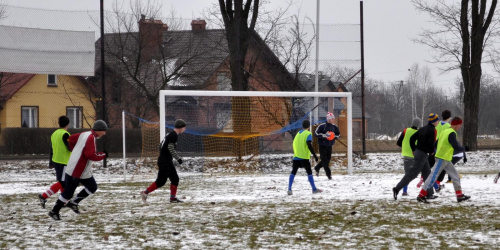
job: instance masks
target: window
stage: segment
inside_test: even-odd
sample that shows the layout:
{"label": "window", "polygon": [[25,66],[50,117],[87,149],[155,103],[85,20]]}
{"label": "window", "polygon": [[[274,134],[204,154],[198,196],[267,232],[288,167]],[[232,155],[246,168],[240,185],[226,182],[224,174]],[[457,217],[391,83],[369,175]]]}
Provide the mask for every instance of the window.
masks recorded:
{"label": "window", "polygon": [[216,111],[216,125],[218,129],[222,129],[226,126],[228,122],[231,118],[231,109],[230,104],[226,103],[215,103]]}
{"label": "window", "polygon": [[38,127],[38,107],[30,107],[25,106],[21,107],[21,127],[31,128],[35,128]]}
{"label": "window", "polygon": [[222,91],[231,91],[232,89],[231,83],[231,79],[226,76],[228,75],[224,72],[218,72],[217,75],[217,90]]}
{"label": "window", "polygon": [[69,128],[82,128],[82,107],[67,107],[66,110],[66,116],[70,119]]}
{"label": "window", "polygon": [[47,85],[54,86],[58,85],[57,84],[56,79],[56,75],[49,75],[51,74],[47,75]]}

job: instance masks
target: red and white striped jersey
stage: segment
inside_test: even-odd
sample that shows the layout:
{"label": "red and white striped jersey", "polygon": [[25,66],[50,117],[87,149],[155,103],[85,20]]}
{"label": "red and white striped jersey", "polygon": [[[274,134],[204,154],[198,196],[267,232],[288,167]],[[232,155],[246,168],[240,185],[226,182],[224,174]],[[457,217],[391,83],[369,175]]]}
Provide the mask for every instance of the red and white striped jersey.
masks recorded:
{"label": "red and white striped jersey", "polygon": [[96,152],[96,133],[92,130],[90,131],[84,132],[76,134],[70,136],[68,140],[70,148],[72,148],[72,151],[65,173],[75,178],[86,179],[92,177],[92,167],[91,165],[92,161],[98,161],[102,160],[106,157],[104,152]]}

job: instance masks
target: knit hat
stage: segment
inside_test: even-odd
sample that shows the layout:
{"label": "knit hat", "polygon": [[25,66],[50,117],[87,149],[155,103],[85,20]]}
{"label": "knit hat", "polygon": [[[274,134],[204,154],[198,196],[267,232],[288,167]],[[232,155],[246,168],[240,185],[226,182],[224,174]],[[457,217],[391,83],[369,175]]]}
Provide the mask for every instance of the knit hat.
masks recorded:
{"label": "knit hat", "polygon": [[328,112],[326,116],[326,117],[327,120],[332,119],[336,118],[334,117],[336,116],[332,113],[330,112]]}
{"label": "knit hat", "polygon": [[305,128],[303,129],[309,128],[310,124],[310,121],[308,120],[304,120],[302,123],[302,128]]}
{"label": "knit hat", "polygon": [[186,123],[185,121],[181,119],[177,119],[174,124],[174,127],[177,128],[181,128],[186,127]]}
{"label": "knit hat", "polygon": [[459,117],[454,117],[451,122],[450,124],[453,125],[459,125],[463,123],[463,120]]}
{"label": "knit hat", "polygon": [[96,121],[95,121],[93,125],[92,130],[97,131],[106,131],[108,128],[106,123],[102,120],[98,120]]}
{"label": "knit hat", "polygon": [[418,118],[414,118],[412,122],[412,127],[420,128],[418,127],[420,127],[422,123],[421,119],[417,117]]}
{"label": "knit hat", "polygon": [[438,115],[434,113],[430,113],[429,117],[428,118],[428,123],[433,123],[439,121],[439,117]]}

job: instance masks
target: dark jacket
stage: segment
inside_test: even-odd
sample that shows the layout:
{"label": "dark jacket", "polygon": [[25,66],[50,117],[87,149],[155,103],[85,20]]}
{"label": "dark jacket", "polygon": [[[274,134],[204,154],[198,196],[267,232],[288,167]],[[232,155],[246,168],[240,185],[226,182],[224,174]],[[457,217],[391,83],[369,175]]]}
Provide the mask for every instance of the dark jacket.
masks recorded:
{"label": "dark jacket", "polygon": [[[328,123],[321,123],[316,129],[314,133],[315,137],[317,137],[318,141],[318,145],[323,146],[332,146],[334,145],[336,140],[340,137],[340,133],[339,129],[336,125]],[[327,140],[326,135],[327,132],[332,132],[336,135],[335,136],[334,140]]]}
{"label": "dark jacket", "polygon": [[178,159],[180,158],[177,153],[175,148],[176,148],[177,143],[178,135],[174,130],[166,135],[163,142],[162,143],[159,158],[158,156],[158,161],[161,162],[171,161],[174,159]]}
{"label": "dark jacket", "polygon": [[[414,152],[417,148],[418,149],[425,152],[429,154],[433,154],[435,150],[434,145],[434,144],[436,140],[437,132],[434,125],[430,124],[427,125],[419,129],[415,134],[410,137],[410,145],[412,149]],[[416,140],[417,142],[416,147],[415,144]]]}

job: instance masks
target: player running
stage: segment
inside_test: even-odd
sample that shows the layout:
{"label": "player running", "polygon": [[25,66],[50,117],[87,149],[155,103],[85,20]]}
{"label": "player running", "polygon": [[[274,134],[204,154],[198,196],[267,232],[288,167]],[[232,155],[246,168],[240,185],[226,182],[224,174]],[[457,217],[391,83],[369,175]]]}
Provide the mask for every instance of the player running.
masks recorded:
{"label": "player running", "polygon": [[[81,201],[90,195],[96,192],[97,188],[96,182],[92,174],[92,161],[98,161],[102,160],[108,156],[108,152],[96,152],[96,139],[102,138],[106,134],[107,128],[107,124],[101,120],[96,120],[93,125],[92,130],[72,135],[69,138],[69,144],[72,149],[72,153],[69,159],[65,172],[65,183],[64,190],[51,211],[49,212],[49,216],[56,220],[60,220],[59,210],[64,206],[71,208],[75,213],[79,214],[80,212],[78,206]],[[79,184],[81,184],[85,187],[72,199],[75,191]]]}
{"label": "player running", "polygon": [[67,130],[69,126],[70,121],[68,117],[64,116],[60,116],[58,119],[59,129],[52,133],[51,138],[51,145],[49,165],[51,168],[53,167],[56,173],[56,178],[57,182],[53,183],[44,193],[38,194],[39,202],[42,208],[44,208],[48,197],[49,197],[61,190],[61,194],[64,189],[64,171],[69,159],[71,154],[71,150],[68,141],[70,134]]}
{"label": "player running", "polygon": [[295,176],[299,168],[305,168],[308,176],[308,179],[312,188],[312,193],[319,193],[323,191],[321,189],[317,189],[314,183],[310,161],[311,152],[317,162],[318,158],[314,151],[312,145],[312,136],[309,130],[310,124],[310,120],[304,120],[302,123],[302,129],[295,136],[293,143],[294,156],[293,160],[292,171],[289,178],[288,195],[293,195],[292,187]]}
{"label": "player running", "polygon": [[[398,137],[397,145],[402,148],[401,154],[403,158],[405,175],[406,174],[408,174],[410,169],[413,165],[414,161],[414,157],[412,149],[410,145],[410,139],[412,135],[416,133],[421,125],[422,122],[420,118],[414,118],[412,122],[412,126],[404,129],[401,134],[399,138]],[[407,185],[403,187],[403,191],[402,196],[408,196],[407,189],[408,189],[408,185]]]}
{"label": "player running", "polygon": [[140,193],[143,202],[147,205],[147,200],[148,194],[161,187],[167,182],[169,178],[171,183],[170,188],[170,203],[176,203],[183,202],[176,197],[178,184],[179,184],[179,177],[173,162],[174,158],[179,164],[183,163],[182,159],[179,157],[176,151],[176,146],[178,138],[178,135],[183,133],[186,129],[186,125],[185,121],[179,119],[174,122],[174,130],[166,135],[163,142],[161,146],[160,154],[157,162],[159,169],[158,173],[157,178],[148,188]]}
{"label": "player running", "polygon": [[422,189],[417,199],[420,202],[427,203],[426,194],[427,196],[427,190],[436,180],[440,173],[444,170],[451,176],[458,203],[470,199],[470,196],[465,196],[462,192],[459,175],[452,162],[453,155],[459,153],[464,152],[465,148],[457,141],[457,132],[462,126],[463,120],[459,117],[454,117],[451,123],[451,127],[443,130],[437,142],[437,147],[436,156],[437,160],[432,172],[426,179]]}

